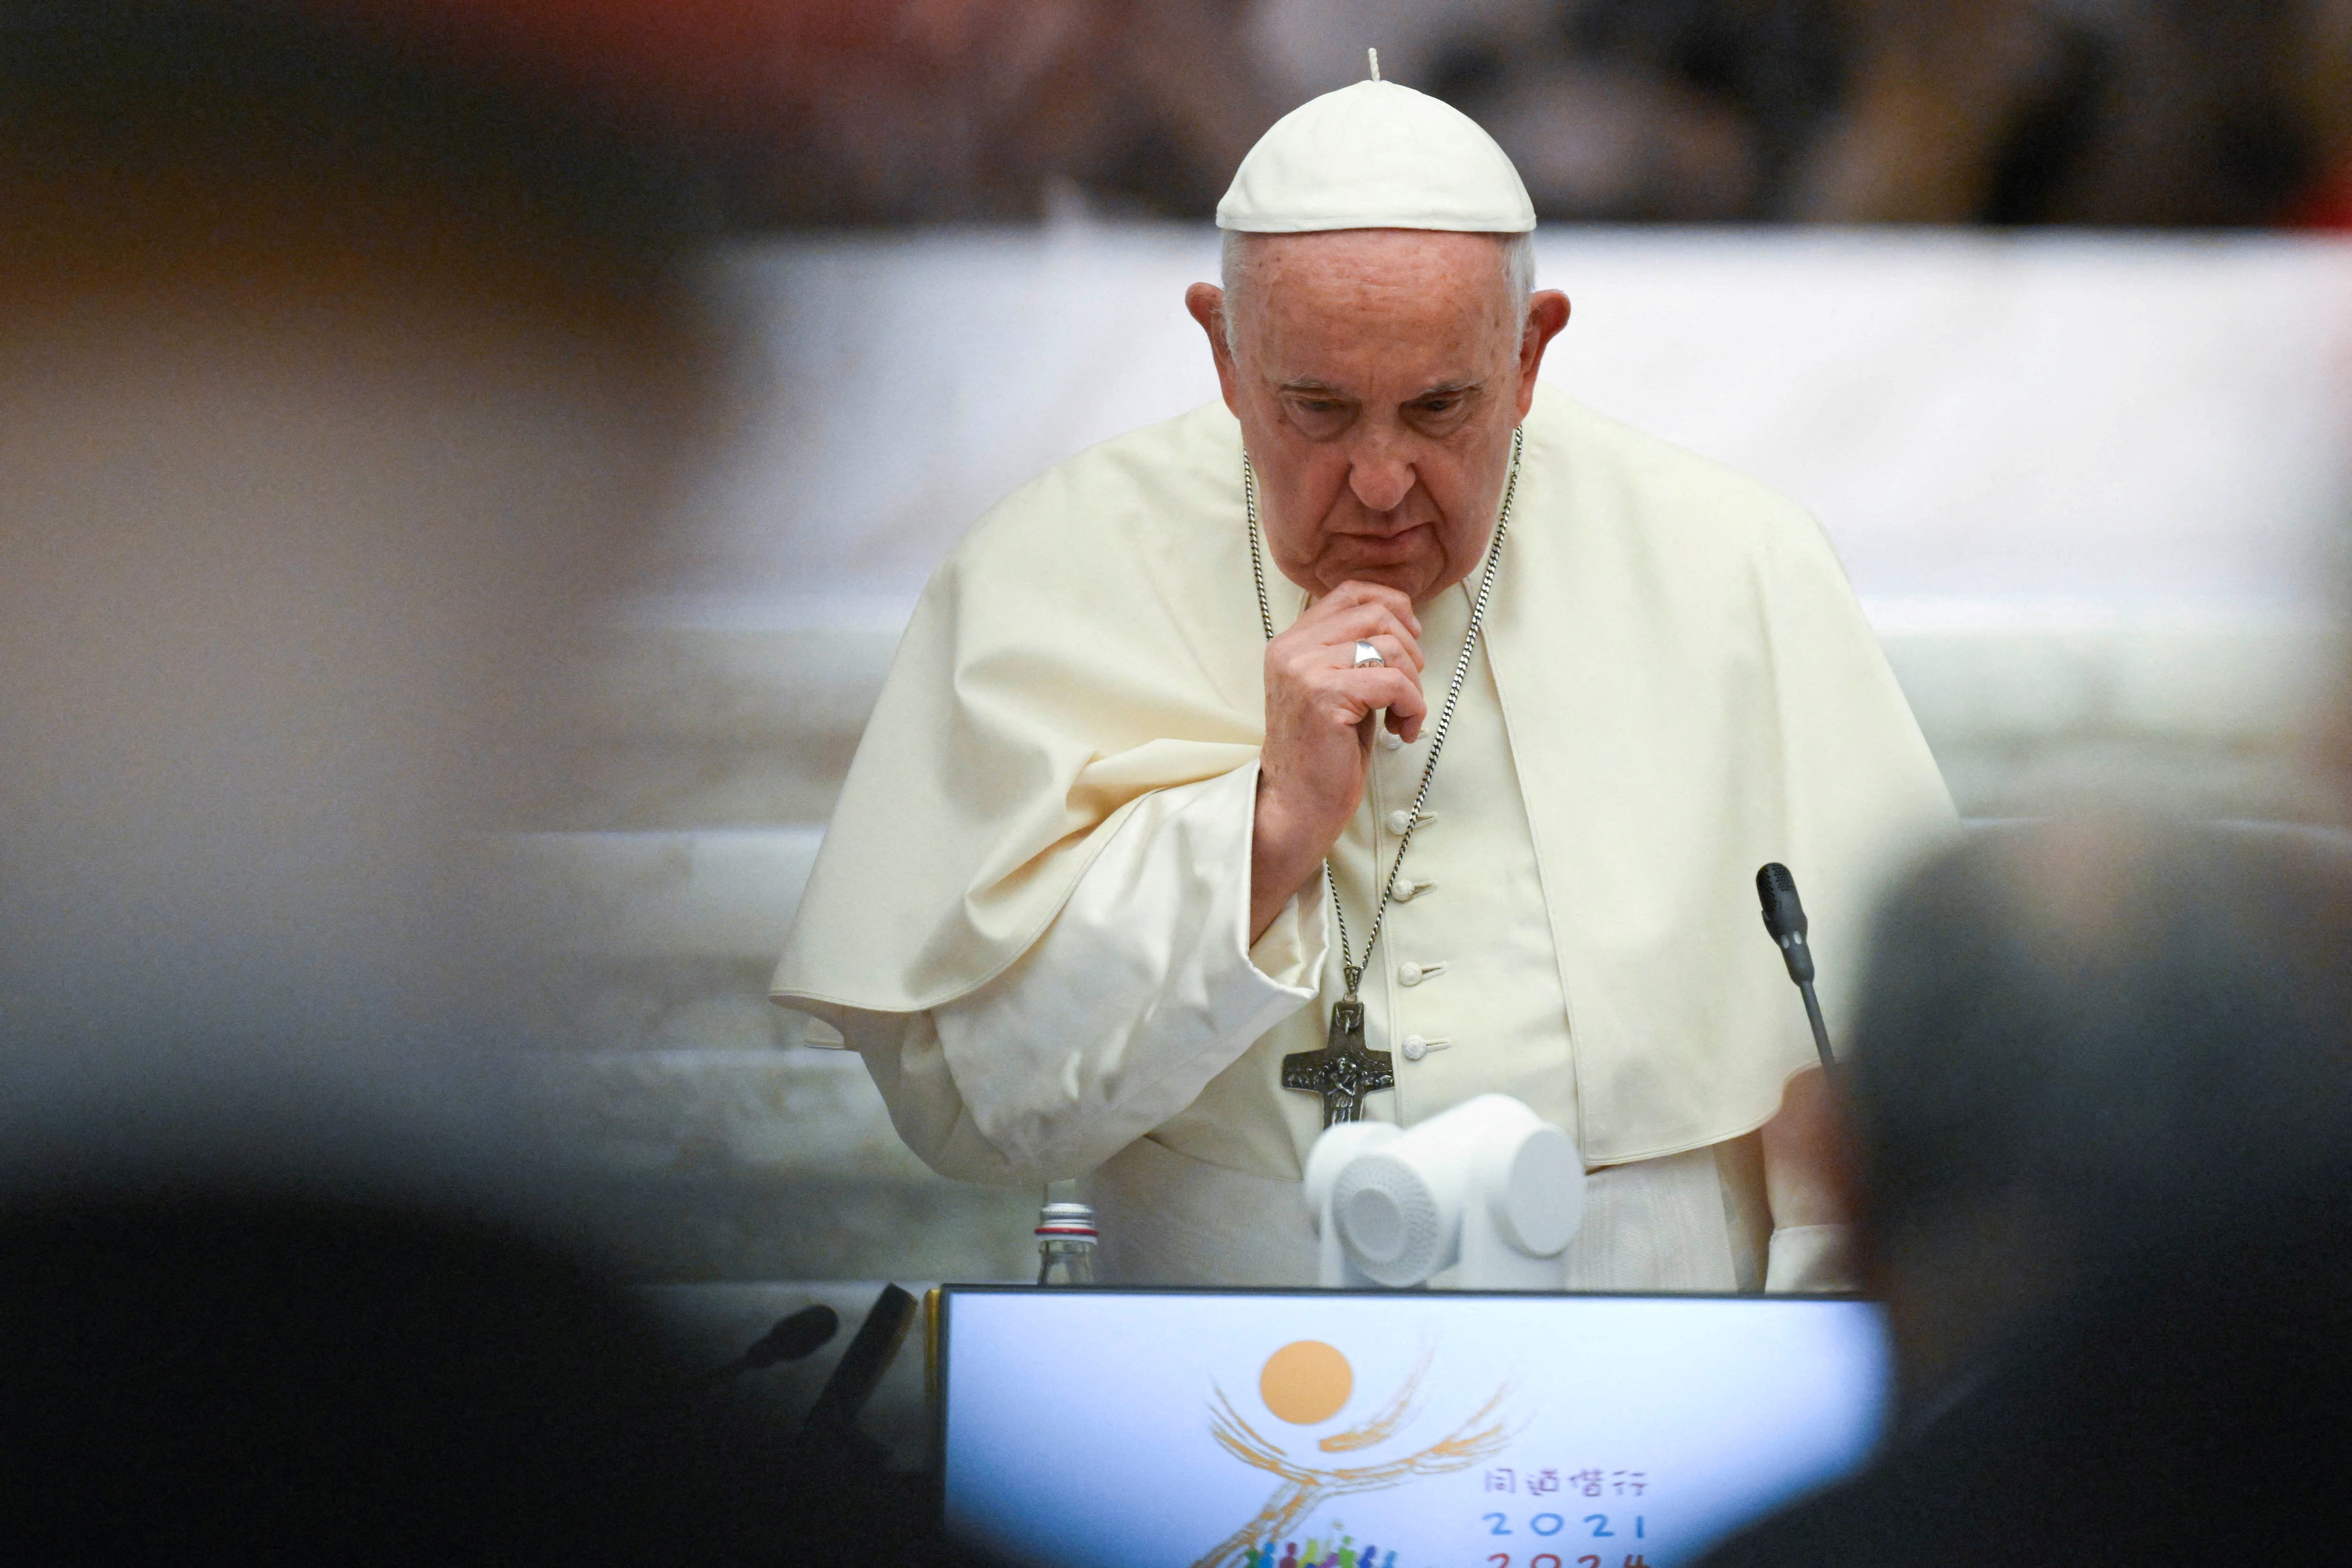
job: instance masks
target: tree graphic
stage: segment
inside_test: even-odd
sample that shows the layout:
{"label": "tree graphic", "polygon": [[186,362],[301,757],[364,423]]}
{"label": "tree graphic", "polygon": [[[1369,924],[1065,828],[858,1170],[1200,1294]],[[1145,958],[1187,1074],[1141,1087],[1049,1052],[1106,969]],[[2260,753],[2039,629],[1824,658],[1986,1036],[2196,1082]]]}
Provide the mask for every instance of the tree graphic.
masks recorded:
{"label": "tree graphic", "polygon": [[[1501,1410],[1510,1391],[1506,1384],[1440,1440],[1407,1456],[1352,1467],[1316,1468],[1297,1461],[1263,1436],[1235,1410],[1221,1387],[1213,1386],[1211,1436],[1234,1458],[1277,1477],[1279,1484],[1255,1518],[1196,1561],[1192,1568],[1245,1568],[1254,1543],[1291,1534],[1318,1507],[1337,1497],[1389,1489],[1413,1478],[1459,1472],[1504,1449],[1517,1430]],[[1391,1398],[1361,1425],[1321,1439],[1318,1446],[1325,1453],[1357,1452],[1381,1445],[1418,1414],[1417,1394],[1433,1357],[1433,1348],[1425,1346],[1416,1365]]]}

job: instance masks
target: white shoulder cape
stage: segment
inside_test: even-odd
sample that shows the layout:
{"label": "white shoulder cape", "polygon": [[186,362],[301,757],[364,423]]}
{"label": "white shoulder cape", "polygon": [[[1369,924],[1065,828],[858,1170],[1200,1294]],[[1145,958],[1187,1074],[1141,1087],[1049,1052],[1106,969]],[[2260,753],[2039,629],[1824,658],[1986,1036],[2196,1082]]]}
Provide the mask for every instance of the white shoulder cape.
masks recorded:
{"label": "white shoulder cape", "polygon": [[[1774,1112],[1785,1078],[1813,1058],[1797,1000],[1759,918],[1753,875],[1769,859],[1790,865],[1807,900],[1833,1027],[1843,1022],[1870,900],[1885,877],[1953,820],[1940,775],[1824,536],[1803,510],[1751,480],[1540,388],[1529,416],[1518,500],[1486,640],[1528,808],[1570,1016],[1584,1159],[1595,1165],[1675,1152],[1746,1132]],[[1042,934],[1126,809],[1148,792],[1226,773],[1254,759],[1263,736],[1262,649],[1244,523],[1238,424],[1217,404],[1099,445],[1046,473],[994,508],[941,565],[919,602],[850,772],[772,984],[782,1005],[910,1014],[961,997],[999,974]]]}

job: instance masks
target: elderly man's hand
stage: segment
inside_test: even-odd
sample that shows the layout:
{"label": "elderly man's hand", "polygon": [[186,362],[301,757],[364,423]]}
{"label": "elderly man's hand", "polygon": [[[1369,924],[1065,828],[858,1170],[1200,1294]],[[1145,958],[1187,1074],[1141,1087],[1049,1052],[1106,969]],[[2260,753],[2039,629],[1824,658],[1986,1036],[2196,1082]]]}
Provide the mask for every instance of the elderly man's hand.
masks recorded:
{"label": "elderly man's hand", "polygon": [[[1265,664],[1266,734],[1261,762],[1252,863],[1252,933],[1255,940],[1312,876],[1361,802],[1379,710],[1387,709],[1387,726],[1407,741],[1416,739],[1428,709],[1420,680],[1425,663],[1418,640],[1421,628],[1409,598],[1398,589],[1350,581],[1310,606],[1293,626],[1268,644]],[[1385,662],[1381,667],[1354,667],[1358,641],[1372,642]]]}

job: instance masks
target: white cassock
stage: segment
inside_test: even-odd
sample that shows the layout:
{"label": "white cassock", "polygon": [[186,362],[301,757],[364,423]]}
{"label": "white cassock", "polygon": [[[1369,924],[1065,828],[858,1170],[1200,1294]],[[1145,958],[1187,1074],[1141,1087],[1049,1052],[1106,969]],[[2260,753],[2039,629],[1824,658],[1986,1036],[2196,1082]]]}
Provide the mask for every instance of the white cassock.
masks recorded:
{"label": "white cassock", "polygon": [[[774,981],[774,999],[828,1025],[864,1057],[907,1143],[944,1175],[1013,1184],[1088,1174],[1108,1277],[1134,1283],[1312,1284],[1315,1251],[1298,1176],[1321,1120],[1317,1098],[1278,1087],[1281,1057],[1320,1047],[1340,982],[1325,879],[1302,892],[1252,946],[1248,885],[1265,657],[1243,512],[1239,426],[1214,405],[1084,452],[1002,503],[940,567],[919,606],[851,772]],[[1592,1175],[1570,1283],[1597,1289],[1816,1289],[1839,1282],[1832,1227],[1774,1229],[1756,1130],[1777,1110],[1786,1078],[1815,1058],[1799,1001],[1759,917],[1752,878],[1766,860],[1789,864],[1806,896],[1832,1029],[1841,1029],[1874,890],[1953,822],[1942,780],[1823,536],[1801,509],[1748,480],[1539,388],[1486,635],[1363,990],[1370,1046],[1392,1052],[1398,1086],[1367,1100],[1367,1117],[1412,1124],[1484,1092],[1509,1093],[1572,1133]],[[1360,942],[1429,744],[1378,746],[1366,801],[1330,858],[1351,933]],[[1470,595],[1458,585],[1421,608],[1433,700],[1463,645]],[[1274,577],[1277,630],[1306,599]]]}

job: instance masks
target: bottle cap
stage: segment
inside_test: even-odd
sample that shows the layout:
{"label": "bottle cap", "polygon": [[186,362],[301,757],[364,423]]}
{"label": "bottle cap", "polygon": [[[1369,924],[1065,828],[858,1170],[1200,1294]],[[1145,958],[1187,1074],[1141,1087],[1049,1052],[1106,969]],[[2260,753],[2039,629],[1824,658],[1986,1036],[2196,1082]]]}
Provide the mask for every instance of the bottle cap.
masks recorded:
{"label": "bottle cap", "polygon": [[1086,1204],[1066,1202],[1045,1205],[1034,1234],[1041,1238],[1055,1237],[1092,1241],[1097,1237],[1091,1207]]}

